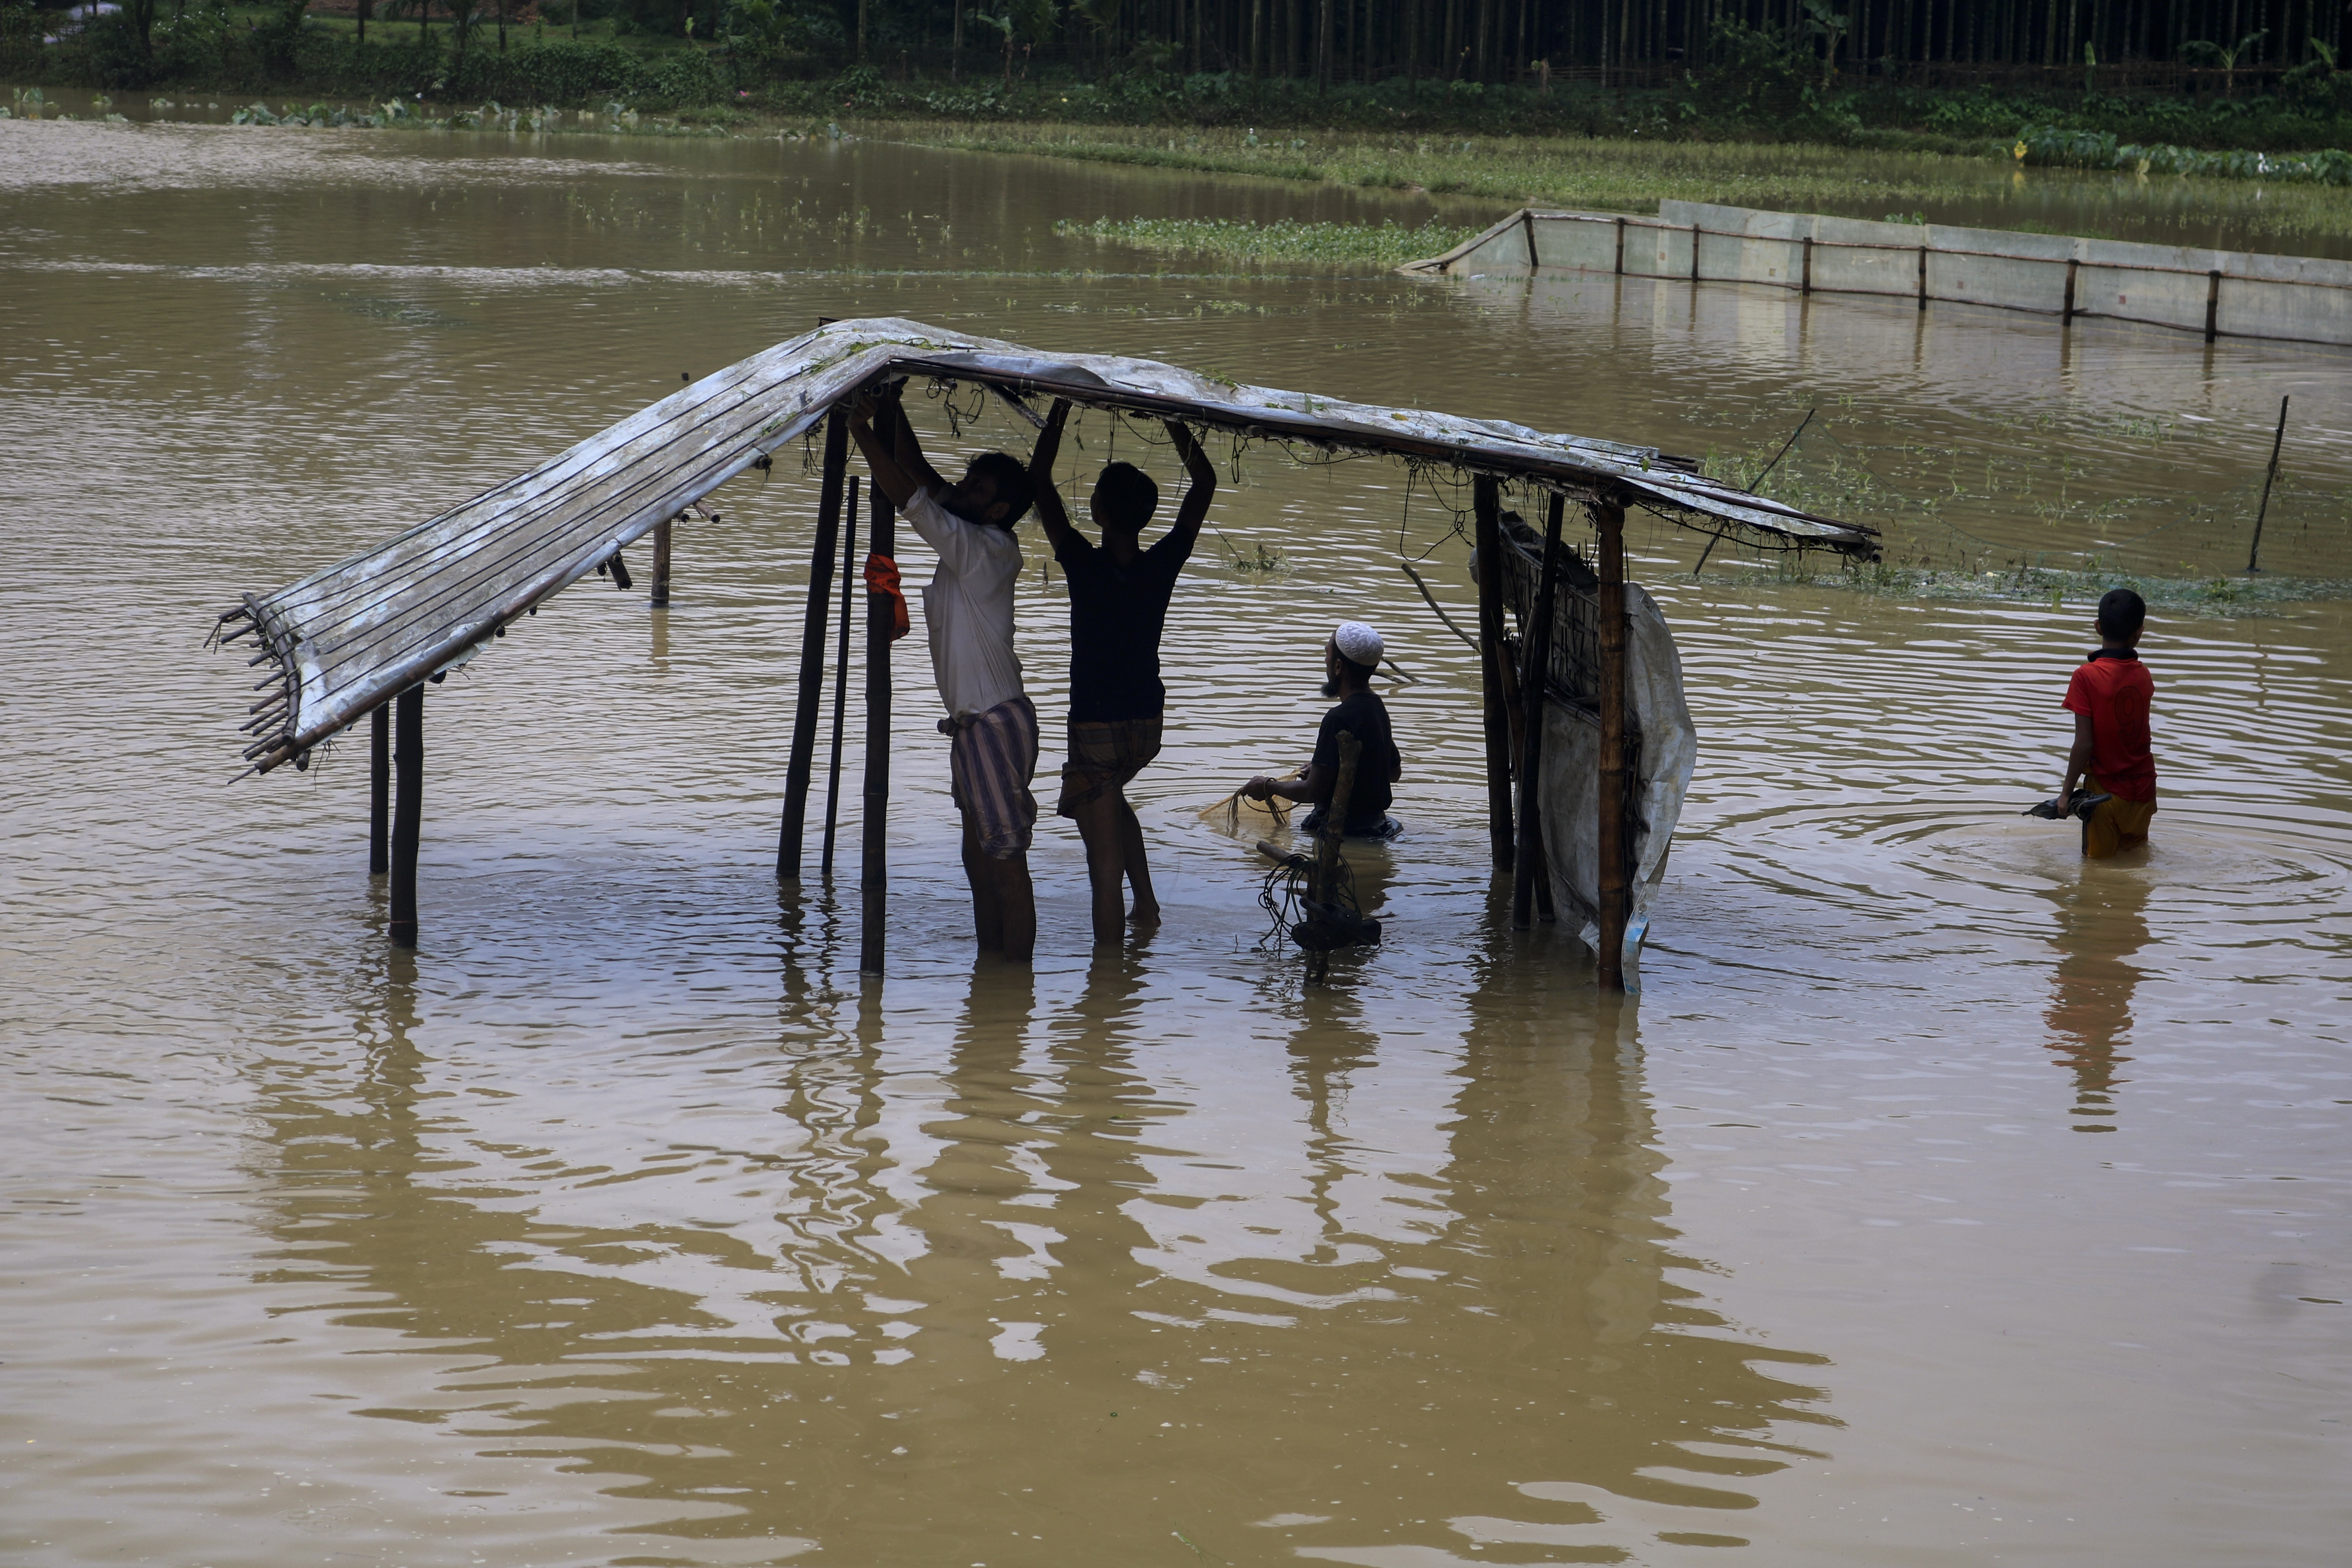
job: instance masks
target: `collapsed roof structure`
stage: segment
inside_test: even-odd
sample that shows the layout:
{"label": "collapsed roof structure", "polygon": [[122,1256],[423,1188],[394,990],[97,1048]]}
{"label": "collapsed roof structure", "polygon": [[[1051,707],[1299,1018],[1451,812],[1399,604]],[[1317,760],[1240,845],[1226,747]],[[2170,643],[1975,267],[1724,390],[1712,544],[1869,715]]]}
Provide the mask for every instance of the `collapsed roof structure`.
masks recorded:
{"label": "collapsed roof structure", "polygon": [[[1478,493],[1482,537],[1494,523],[1496,487],[1516,482],[1549,492],[1555,541],[1561,502],[1572,500],[1619,519],[1631,504],[1696,531],[1777,551],[1824,549],[1865,561],[1878,554],[1875,531],[1823,518],[1705,477],[1695,463],[1651,448],[1412,408],[1389,407],[1237,383],[1155,361],[1115,355],[1056,353],[896,318],[833,321],[699,380],[541,465],[347,560],[271,592],[249,594],[219,618],[218,639],[257,644],[251,665],[270,667],[244,726],[248,772],[268,773],[375,714],[376,869],[383,863],[388,767],[387,703],[413,693],[420,728],[422,684],[467,658],[553,594],[613,563],[624,546],[667,526],[730,479],[768,462],[860,395],[909,379],[982,385],[1035,424],[1037,399],[1183,423],[1252,441],[1270,441],[1447,466],[1472,480]],[[823,664],[823,630],[846,447],[838,418],[828,438],[809,618],[779,876],[797,878],[799,833]],[[404,775],[402,826],[394,826],[394,937],[414,940],[415,785]],[[1488,622],[1489,666],[1507,658],[1498,611]],[[1489,669],[1489,742],[1507,675]],[[1490,764],[1507,780],[1515,770],[1507,744],[1490,743]],[[1504,788],[1497,834],[1511,830]],[[411,912],[401,918],[404,871]]]}

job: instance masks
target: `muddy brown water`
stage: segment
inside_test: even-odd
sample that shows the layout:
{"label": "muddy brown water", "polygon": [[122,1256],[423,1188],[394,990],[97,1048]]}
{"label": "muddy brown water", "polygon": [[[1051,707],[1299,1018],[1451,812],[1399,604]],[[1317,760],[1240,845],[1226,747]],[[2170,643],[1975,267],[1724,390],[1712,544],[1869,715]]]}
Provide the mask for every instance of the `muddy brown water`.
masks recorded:
{"label": "muddy brown water", "polygon": [[[363,752],[230,785],[242,662],[198,646],[218,608],[332,561],[823,315],[894,313],[1060,348],[1130,350],[1265,382],[1703,450],[1767,442],[1807,405],[1833,405],[1850,439],[2066,455],[2094,491],[2242,485],[2283,390],[2312,406],[2303,470],[2316,487],[2352,479],[2341,355],[2083,330],[1937,308],[1928,321],[1761,299],[1307,274],[1220,277],[1053,237],[1055,216],[1414,216],[1401,201],[882,148],[442,141],[278,131],[0,124],[0,492],[9,507],[0,766],[0,1069],[6,1073],[4,1555],[22,1563],[894,1564],[2334,1563],[2351,1523],[2352,1282],[2346,1267],[2352,799],[2344,608],[2150,623],[2166,802],[2144,859],[2084,867],[2063,831],[2015,814],[2054,784],[2080,605],[1943,603],[1789,585],[1650,529],[1635,552],[1680,637],[1703,750],[1636,1002],[1602,1002],[1563,932],[1514,933],[1486,861],[1473,666],[1394,564],[1413,556],[1459,618],[1470,602],[1445,494],[1383,465],[1243,457],[1170,620],[1171,745],[1137,790],[1170,920],[1123,952],[1090,954],[1077,840],[1048,815],[1035,856],[1044,926],[1034,974],[970,959],[920,639],[900,649],[889,980],[856,976],[856,881],[781,896],[771,873],[814,484],[791,460],[680,533],[673,608],[587,581],[429,697],[422,949],[387,952],[383,889],[365,877]],[[1199,808],[1307,743],[1319,638],[1342,615],[1376,620],[1419,683],[1394,689],[1408,836],[1358,860],[1390,940],[1316,994],[1263,951],[1252,854],[1199,821]],[[1066,692],[1058,583],[1027,575],[1022,648],[1049,721]],[[1967,525],[2020,548],[2084,549],[2070,518],[1979,503]],[[1143,455],[1171,482],[1164,453],[1089,419],[1076,464]],[[1012,435],[991,411],[958,443],[929,400],[918,417],[952,450]],[[2197,418],[2157,447],[2131,422]]]}

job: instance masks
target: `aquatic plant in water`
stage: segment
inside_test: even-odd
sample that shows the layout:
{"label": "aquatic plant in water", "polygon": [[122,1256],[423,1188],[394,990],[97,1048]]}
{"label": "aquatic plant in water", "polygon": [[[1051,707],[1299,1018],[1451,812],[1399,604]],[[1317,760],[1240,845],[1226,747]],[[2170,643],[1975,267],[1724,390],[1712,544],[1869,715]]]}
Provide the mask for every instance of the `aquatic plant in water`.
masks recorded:
{"label": "aquatic plant in water", "polygon": [[1450,248],[1480,231],[1432,222],[1412,228],[1390,220],[1375,225],[1321,222],[1137,218],[1121,220],[1103,218],[1090,224],[1063,220],[1054,226],[1054,233],[1066,237],[1087,237],[1159,252],[1200,252],[1252,260],[1297,263],[1396,265]]}

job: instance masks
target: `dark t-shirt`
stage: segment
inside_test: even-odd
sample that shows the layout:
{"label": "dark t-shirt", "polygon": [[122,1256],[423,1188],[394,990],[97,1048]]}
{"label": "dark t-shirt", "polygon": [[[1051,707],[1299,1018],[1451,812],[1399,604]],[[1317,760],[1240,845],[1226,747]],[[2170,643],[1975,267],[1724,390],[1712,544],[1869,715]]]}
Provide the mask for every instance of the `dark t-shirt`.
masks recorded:
{"label": "dark t-shirt", "polygon": [[1165,707],[1165,689],[1160,679],[1159,646],[1174,584],[1192,548],[1192,539],[1171,531],[1121,569],[1108,553],[1073,531],[1055,549],[1069,589],[1071,632],[1071,721],[1092,722],[1157,718]]}
{"label": "dark t-shirt", "polygon": [[1350,832],[1378,828],[1392,803],[1391,780],[1399,763],[1388,714],[1382,700],[1370,690],[1351,694],[1326,713],[1319,728],[1312,759],[1313,765],[1336,771],[1339,762],[1337,737],[1342,730],[1353,734],[1361,746],[1349,805],[1346,827]]}

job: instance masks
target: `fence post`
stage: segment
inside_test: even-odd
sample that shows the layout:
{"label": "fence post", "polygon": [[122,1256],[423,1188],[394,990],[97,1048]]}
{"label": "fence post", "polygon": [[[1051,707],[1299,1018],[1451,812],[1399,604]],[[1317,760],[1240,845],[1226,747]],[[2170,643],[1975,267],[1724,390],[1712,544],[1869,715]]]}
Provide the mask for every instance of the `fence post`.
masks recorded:
{"label": "fence post", "polygon": [[1595,815],[1598,920],[1598,980],[1602,990],[1623,992],[1622,949],[1630,911],[1630,880],[1625,832],[1627,793],[1624,744],[1627,669],[1625,595],[1622,542],[1624,510],[1622,496],[1612,496],[1593,510],[1597,536],[1600,743]]}
{"label": "fence post", "polygon": [[804,614],[797,697],[775,870],[779,881],[800,881],[802,848],[825,664],[825,634],[847,457],[848,437],[847,409],[838,406],[828,416],[817,528]]}
{"label": "fence post", "polygon": [[1498,480],[1482,474],[1474,480],[1475,531],[1484,719],[1492,863],[1500,868],[1513,865],[1512,763],[1503,674],[1506,653],[1503,601],[1504,573]]}
{"label": "fence post", "polygon": [[1517,781],[1517,839],[1515,847],[1512,924],[1517,930],[1530,927],[1536,910],[1538,879],[1548,878],[1539,818],[1542,744],[1565,506],[1564,497],[1553,495],[1548,514],[1544,552],[1531,624],[1525,628],[1524,665],[1520,683],[1522,740]]}
{"label": "fence post", "polygon": [[425,688],[421,682],[402,691],[394,700],[394,766],[397,780],[391,831],[389,934],[395,946],[413,948],[417,945],[416,867],[420,843],[424,749],[423,734]]}
{"label": "fence post", "polygon": [[392,703],[380,703],[371,717],[369,875],[382,875],[389,870],[389,818],[392,770],[391,754]]}
{"label": "fence post", "polygon": [[2259,550],[2268,501],[2278,466],[2290,397],[2283,395],[2273,445],[2266,475],[2251,547],[2247,572],[2252,574],[2260,571],[2258,563]]}
{"label": "fence post", "polygon": [[[866,753],[862,796],[860,973],[879,976],[885,970],[887,870],[886,833],[889,793],[892,679],[889,652],[896,630],[897,603],[887,595],[868,591],[866,687]],[[879,485],[872,487],[868,549],[874,555],[895,560],[894,510]]]}

